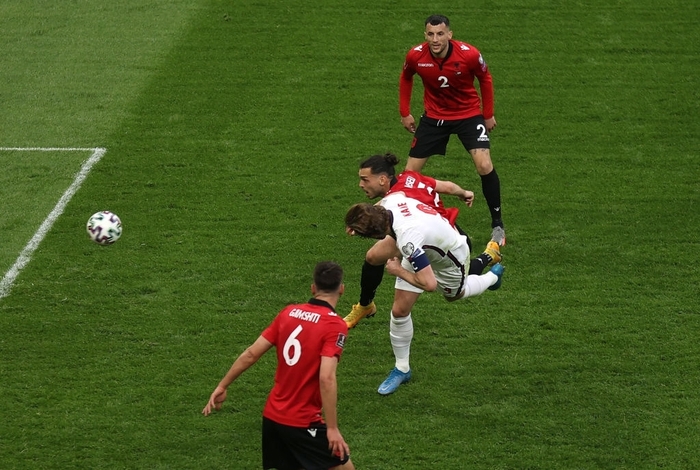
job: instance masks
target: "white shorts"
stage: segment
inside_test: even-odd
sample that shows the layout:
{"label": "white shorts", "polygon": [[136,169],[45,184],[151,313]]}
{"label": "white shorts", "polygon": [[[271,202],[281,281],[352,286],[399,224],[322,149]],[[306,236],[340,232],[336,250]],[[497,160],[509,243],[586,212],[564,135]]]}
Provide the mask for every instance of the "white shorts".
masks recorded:
{"label": "white shorts", "polygon": [[[429,248],[425,248],[426,253],[429,255],[430,263],[437,281],[438,286],[437,291],[446,297],[453,297],[457,295],[464,289],[468,268],[466,265],[470,257],[470,253],[468,245],[466,241],[466,237],[462,236],[464,242],[455,250],[450,251],[446,256],[440,256]],[[422,294],[423,290],[414,286],[401,278],[397,277],[395,284],[395,289]],[[402,261],[402,267],[408,271],[413,272],[412,264],[404,258]]]}

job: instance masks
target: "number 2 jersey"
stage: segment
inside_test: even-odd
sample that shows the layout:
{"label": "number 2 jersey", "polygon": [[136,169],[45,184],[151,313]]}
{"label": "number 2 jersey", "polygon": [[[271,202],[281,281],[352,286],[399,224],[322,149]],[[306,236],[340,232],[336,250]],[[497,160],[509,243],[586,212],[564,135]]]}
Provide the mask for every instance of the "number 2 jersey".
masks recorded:
{"label": "number 2 jersey", "polygon": [[[465,119],[483,114],[485,120],[494,116],[494,95],[492,78],[487,65],[479,51],[473,45],[450,39],[448,54],[444,59],[434,58],[427,42],[414,47],[407,53],[399,82],[399,107],[401,117],[410,115],[410,103],[413,84],[413,77],[416,73],[421,77],[424,87],[424,101],[425,117],[441,120],[456,120]],[[478,79],[481,99],[474,84],[474,79]]]}
{"label": "number 2 jersey", "polygon": [[322,403],[320,389],[319,374],[322,356],[335,357],[339,359],[343,351],[348,331],[346,323],[327,302],[312,298],[307,304],[290,305],[283,309],[261,335],[275,345],[278,363],[273,387],[269,395],[262,415],[280,424],[297,427],[307,427],[312,423],[322,421]]}

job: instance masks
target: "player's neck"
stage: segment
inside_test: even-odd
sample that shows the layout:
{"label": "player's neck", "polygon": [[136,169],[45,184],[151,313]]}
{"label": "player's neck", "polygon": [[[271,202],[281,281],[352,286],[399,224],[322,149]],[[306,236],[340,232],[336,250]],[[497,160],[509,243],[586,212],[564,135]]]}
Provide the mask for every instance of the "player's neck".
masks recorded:
{"label": "player's neck", "polygon": [[323,301],[329,304],[335,309],[336,306],[339,299],[340,295],[336,293],[325,293],[321,292],[323,293],[318,293],[313,297],[318,300]]}

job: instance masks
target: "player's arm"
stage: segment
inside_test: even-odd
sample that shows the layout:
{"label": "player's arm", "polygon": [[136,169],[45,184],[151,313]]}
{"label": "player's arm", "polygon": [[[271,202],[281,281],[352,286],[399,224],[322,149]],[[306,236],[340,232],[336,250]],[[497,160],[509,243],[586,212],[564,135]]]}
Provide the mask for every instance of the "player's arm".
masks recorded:
{"label": "player's arm", "polygon": [[227,373],[212,393],[208,402],[202,412],[205,416],[209,415],[214,409],[219,410],[223,402],[226,398],[226,391],[229,385],[241,375],[246,370],[258,361],[273,345],[273,344],[261,335],[257,339],[254,343],[250,346],[236,359]]}
{"label": "player's arm", "polygon": [[399,108],[402,125],[411,133],[415,132],[416,127],[415,120],[411,114],[410,107],[413,85],[413,76],[415,72],[408,66],[408,59],[406,59],[399,81]]}
{"label": "player's arm", "polygon": [[371,265],[376,266],[383,266],[390,258],[401,256],[396,246],[396,241],[391,236],[387,236],[383,239],[378,241],[367,251],[365,260]]}
{"label": "player's arm", "polygon": [[483,60],[482,56],[479,54],[474,71],[476,77],[479,83],[479,87],[482,103],[482,113],[484,117],[487,131],[489,132],[496,127],[496,122],[494,114],[494,90],[492,77],[485,62]]}
{"label": "player's arm", "polygon": [[338,357],[322,356],[319,376],[320,390],[322,402],[322,407],[327,429],[327,436],[329,443],[329,448],[333,454],[337,455],[343,460],[349,453],[349,448],[347,444],[344,440],[339,430],[337,412],[337,387],[336,372],[338,361]]}
{"label": "player's arm", "polygon": [[401,266],[401,262],[399,258],[393,258],[387,262],[386,267],[388,272],[404,280],[414,286],[426,291],[435,291],[437,288],[437,281],[429,261],[425,253],[422,249],[413,254],[409,259],[414,268],[414,272],[408,271]]}
{"label": "player's arm", "polygon": [[448,181],[435,180],[436,184],[434,190],[440,194],[446,194],[455,196],[466,203],[470,207],[472,206],[474,198],[474,192],[467,190],[465,190],[455,183]]}

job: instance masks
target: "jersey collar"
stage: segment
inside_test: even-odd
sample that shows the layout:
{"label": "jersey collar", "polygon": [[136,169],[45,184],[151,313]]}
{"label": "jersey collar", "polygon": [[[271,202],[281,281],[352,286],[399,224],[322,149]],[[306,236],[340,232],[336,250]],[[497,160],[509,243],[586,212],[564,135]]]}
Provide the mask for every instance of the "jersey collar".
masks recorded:
{"label": "jersey collar", "polygon": [[326,307],[332,311],[334,311],[334,309],[330,304],[325,301],[314,298],[311,298],[308,303],[313,305]]}

